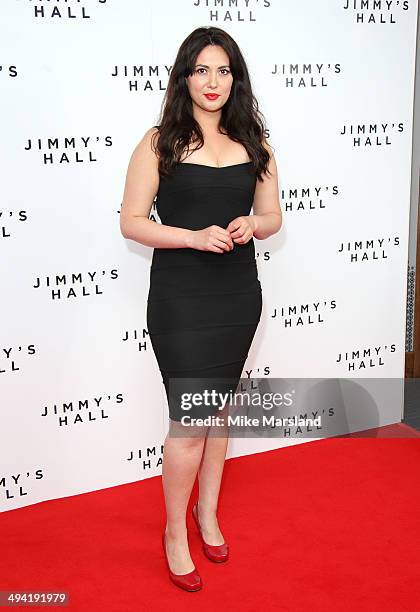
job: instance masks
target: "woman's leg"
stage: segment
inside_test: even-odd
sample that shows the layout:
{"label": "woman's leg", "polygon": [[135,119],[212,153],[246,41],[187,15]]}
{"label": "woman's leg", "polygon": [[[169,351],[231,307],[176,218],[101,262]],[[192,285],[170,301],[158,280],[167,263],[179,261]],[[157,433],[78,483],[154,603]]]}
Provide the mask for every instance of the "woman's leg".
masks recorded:
{"label": "woman's leg", "polygon": [[219,413],[224,419],[225,426],[210,426],[206,436],[202,460],[199,469],[199,498],[197,510],[199,521],[203,536],[205,542],[211,545],[219,545],[225,542],[219,527],[216,513],[221,482],[224,466],[228,442],[229,429],[227,425],[227,421],[228,407]]}
{"label": "woman's leg", "polygon": [[207,428],[202,428],[202,436],[200,431],[195,433],[193,437],[177,437],[180,435],[177,422],[171,421],[171,429],[165,439],[163,456],[162,477],[167,516],[166,533],[166,547],[170,569],[176,574],[185,574],[191,572],[195,567],[190,555],[188,544],[186,521],[186,512],[191,492],[202,456]]}

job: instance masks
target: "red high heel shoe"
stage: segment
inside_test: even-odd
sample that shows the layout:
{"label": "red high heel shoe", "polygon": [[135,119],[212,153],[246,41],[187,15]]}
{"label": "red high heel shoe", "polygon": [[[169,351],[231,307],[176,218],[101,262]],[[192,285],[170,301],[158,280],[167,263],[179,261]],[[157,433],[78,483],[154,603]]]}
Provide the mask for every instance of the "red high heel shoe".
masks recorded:
{"label": "red high heel shoe", "polygon": [[170,570],[169,563],[166,550],[166,534],[164,530],[162,537],[163,548],[168,569],[170,578],[174,583],[177,586],[187,591],[199,591],[202,587],[202,581],[200,576],[196,568],[190,572],[186,574],[175,574]]}
{"label": "red high heel shoe", "polygon": [[229,548],[226,542],[220,545],[210,545],[205,542],[202,534],[200,525],[198,519],[197,502],[192,508],[192,513],[200,534],[203,545],[203,549],[205,554],[211,561],[216,562],[224,562],[228,560],[229,554]]}

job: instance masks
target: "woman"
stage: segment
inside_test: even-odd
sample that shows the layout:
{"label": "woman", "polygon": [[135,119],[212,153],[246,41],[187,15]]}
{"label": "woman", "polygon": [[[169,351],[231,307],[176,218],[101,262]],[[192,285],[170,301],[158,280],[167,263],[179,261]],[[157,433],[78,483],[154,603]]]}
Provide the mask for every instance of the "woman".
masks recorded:
{"label": "woman", "polygon": [[[211,380],[211,389],[227,389],[226,381],[234,383],[228,389],[235,390],[260,318],[262,305],[261,286],[258,279],[253,237],[262,240],[278,231],[282,223],[275,158],[264,138],[264,126],[253,94],[245,61],[235,41],[223,30],[213,27],[200,27],[191,33],[181,45],[171,71],[159,125],[149,129],[135,149],[129,163],[121,213],[121,232],[125,237],[154,248],[151,267],[147,311],[148,330],[168,398],[170,426],[164,445],[163,482],[167,521],[162,540],[170,578],[179,587],[191,591],[201,589],[202,581],[189,553],[186,514],[190,495],[197,473],[199,477],[199,499],[193,513],[207,557],[216,562],[227,561],[229,551],[216,517],[219,493],[228,440],[227,430],[212,432],[216,426],[193,425],[194,416],[227,414],[220,404],[207,410],[196,408],[186,410],[180,403],[180,392],[209,388],[205,381]],[[148,219],[156,195],[160,223]],[[187,433],[183,417],[187,414],[192,421]]]}

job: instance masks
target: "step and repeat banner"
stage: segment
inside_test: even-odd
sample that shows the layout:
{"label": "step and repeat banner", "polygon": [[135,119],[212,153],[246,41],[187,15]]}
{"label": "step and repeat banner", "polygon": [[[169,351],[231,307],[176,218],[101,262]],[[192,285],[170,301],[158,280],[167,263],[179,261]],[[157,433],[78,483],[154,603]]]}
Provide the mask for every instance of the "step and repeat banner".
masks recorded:
{"label": "step and repeat banner", "polygon": [[[325,407],[340,401],[336,381],[403,378],[404,371],[412,127],[417,10],[415,1],[385,2],[287,0],[226,2],[193,0],[81,0],[58,1],[3,0],[0,7],[1,89],[1,334],[0,371],[1,399],[1,511],[161,475],[163,444],[168,424],[167,400],[145,323],[152,249],[124,238],[120,233],[119,218],[126,172],[131,153],[148,128],[157,123],[170,70],[181,42],[196,27],[214,25],[234,36],[246,60],[278,166],[283,223],[280,233],[255,243],[264,304],[262,317],[242,377],[316,379]],[[229,458],[306,441],[291,427],[278,436],[250,435],[230,439]],[[372,420],[354,423],[352,429],[401,421],[403,394],[387,393],[377,401],[370,393]],[[153,207],[150,217],[160,222]]]}

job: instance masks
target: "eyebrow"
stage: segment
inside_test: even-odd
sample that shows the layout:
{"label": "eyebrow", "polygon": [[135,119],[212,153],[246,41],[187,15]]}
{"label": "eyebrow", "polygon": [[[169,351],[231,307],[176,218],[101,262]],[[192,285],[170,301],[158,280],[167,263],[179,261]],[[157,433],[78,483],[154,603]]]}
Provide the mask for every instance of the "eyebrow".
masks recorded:
{"label": "eyebrow", "polygon": [[[209,68],[209,66],[202,64],[196,64],[196,68],[198,66],[206,67],[204,68]],[[219,68],[230,68],[230,66],[228,65],[224,65],[222,66],[217,67]]]}

